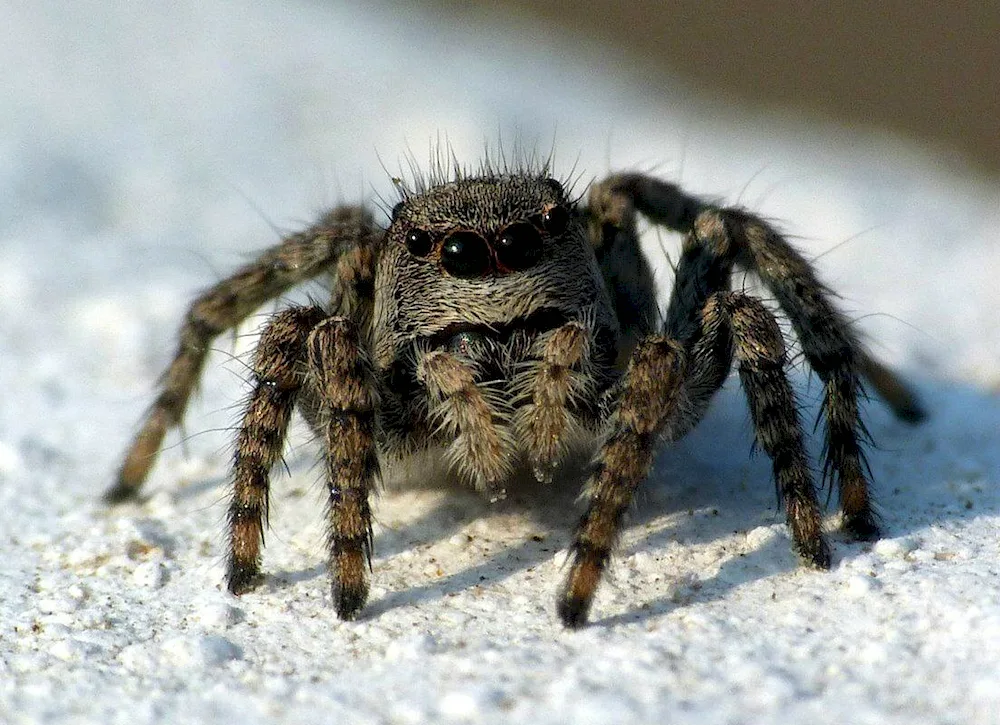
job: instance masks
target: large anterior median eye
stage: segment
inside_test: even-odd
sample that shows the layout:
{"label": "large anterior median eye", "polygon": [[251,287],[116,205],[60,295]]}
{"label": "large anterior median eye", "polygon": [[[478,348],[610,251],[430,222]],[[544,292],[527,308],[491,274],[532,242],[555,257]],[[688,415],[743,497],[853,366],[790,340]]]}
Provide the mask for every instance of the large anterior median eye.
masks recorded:
{"label": "large anterior median eye", "polygon": [[542,247],[542,241],[540,233],[534,225],[526,222],[520,222],[511,225],[504,229],[497,237],[495,247],[499,263],[504,267],[511,270],[525,270],[532,266],[541,257]]}
{"label": "large anterior median eye", "polygon": [[466,278],[486,276],[491,270],[492,265],[490,251],[486,240],[477,233],[470,231],[457,231],[448,236],[444,242],[441,252],[441,264],[445,271],[453,276]]}

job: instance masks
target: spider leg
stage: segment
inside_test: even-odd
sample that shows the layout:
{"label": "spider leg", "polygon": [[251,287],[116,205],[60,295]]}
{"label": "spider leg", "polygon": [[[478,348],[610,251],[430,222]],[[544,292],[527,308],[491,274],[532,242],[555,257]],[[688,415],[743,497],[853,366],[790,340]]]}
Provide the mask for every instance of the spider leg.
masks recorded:
{"label": "spider leg", "polygon": [[588,487],[589,505],[577,528],[571,550],[572,566],[558,601],[558,612],[565,626],[576,627],[584,623],[596,588],[619,534],[624,517],[638,484],[647,477],[659,434],[675,440],[696,425],[713,393],[721,386],[735,353],[740,378],[747,396],[758,442],[771,458],[776,486],[785,508],[796,551],[809,564],[818,568],[830,567],[830,549],[821,532],[821,514],[803,442],[797,404],[785,371],[787,363],[783,338],[774,316],[757,300],[738,293],[722,292],[712,295],[701,309],[701,334],[689,341],[686,353],[681,342],[664,337],[649,337],[636,348],[625,376],[611,421],[611,430],[598,455]]}
{"label": "spider leg", "polygon": [[[867,432],[861,419],[858,400],[863,393],[859,375],[864,371],[862,361],[869,358],[852,332],[849,323],[830,301],[831,295],[817,279],[810,266],[782,237],[763,221],[743,211],[707,209],[699,214],[695,222],[695,235],[701,243],[736,262],[758,274],[788,316],[800,341],[805,358],[824,384],[822,410],[826,425],[823,474],[836,482],[844,516],[843,527],[857,538],[870,539],[878,537],[878,520],[872,505],[862,442],[867,440]],[[910,394],[896,413],[904,418],[912,418],[911,411],[918,409],[915,397]],[[905,390],[903,384],[892,375],[895,391]],[[874,378],[872,384],[885,388],[886,379]]]}
{"label": "spider leg", "polygon": [[758,443],[772,460],[773,474],[779,498],[784,504],[796,551],[806,564],[823,569],[830,567],[830,549],[821,532],[822,517],[804,446],[797,402],[786,374],[787,362],[783,337],[774,315],[758,300],[742,294],[730,292],[713,295],[702,312],[706,337],[732,340],[740,379],[746,395]]}
{"label": "spider leg", "polygon": [[728,291],[730,274],[719,258],[697,244],[686,244],[677,266],[675,282],[665,321],[667,332],[685,341],[690,349],[688,374],[685,382],[686,412],[666,430],[667,437],[674,440],[686,434],[703,416],[711,399],[727,378],[735,352],[739,374],[748,402],[758,443],[772,459],[774,478],[780,501],[784,502],[796,550],[805,562],[820,568],[828,568],[830,559],[829,549],[821,534],[821,515],[803,444],[797,403],[786,375],[787,360],[783,338],[774,316],[758,299]]}
{"label": "spider leg", "polygon": [[429,411],[431,417],[441,420],[443,429],[453,434],[447,453],[448,460],[493,500],[504,497],[503,481],[508,478],[514,466],[513,443],[509,427],[497,423],[500,401],[492,400],[476,383],[473,370],[469,364],[450,352],[436,350],[417,354],[417,377],[425,386],[430,400]]}
{"label": "spider leg", "polygon": [[873,357],[862,347],[857,350],[859,370],[865,379],[870,383],[877,393],[890,407],[898,418],[912,424],[920,423],[926,416],[926,412],[913,392],[898,375],[883,363]]}
{"label": "spider leg", "polygon": [[229,525],[229,549],[227,561],[227,584],[230,591],[238,595],[252,588],[260,571],[260,550],[263,544],[263,529],[268,517],[269,474],[274,465],[280,458],[289,422],[302,384],[306,342],[313,328],[326,317],[325,311],[316,307],[300,307],[286,310],[273,317],[262,333],[254,354],[253,365],[254,387],[247,404],[237,438],[233,466],[233,485],[228,517]]}
{"label": "spider leg", "polygon": [[[851,329],[849,321],[832,305],[830,292],[819,282],[807,261],[777,232],[763,220],[740,209],[715,207],[687,194],[674,185],[636,174],[615,175],[591,191],[591,206],[604,209],[610,224],[617,215],[627,222],[631,205],[658,224],[689,233],[685,240],[686,250],[698,245],[715,261],[711,269],[728,274],[736,264],[756,273],[772,293],[793,324],[808,363],[824,383],[823,415],[826,422],[824,473],[837,482],[844,516],[844,527],[858,538],[875,538],[878,534],[877,518],[870,499],[862,442],[868,437],[859,414],[858,397],[863,394],[860,378],[864,374],[877,393],[891,406],[897,416],[908,421],[917,421],[925,415],[914,393],[895,374],[873,359],[863,348]],[[682,325],[683,320],[667,321]]]}
{"label": "spider leg", "polygon": [[649,264],[639,247],[635,208],[631,201],[622,194],[602,193],[603,185],[594,185],[591,190],[587,211],[590,240],[603,277],[610,293],[621,330],[617,366],[623,369],[632,350],[641,339],[656,332],[658,327],[658,311],[655,281]]}
{"label": "spider leg", "polygon": [[117,502],[134,497],[140,489],[155,461],[167,431],[180,424],[191,394],[196,387],[213,339],[223,332],[238,325],[260,306],[297,284],[329,271],[336,272],[338,278],[332,302],[334,312],[339,307],[363,317],[370,314],[370,294],[373,272],[372,246],[379,233],[369,213],[354,207],[343,207],[328,213],[313,227],[287,238],[280,244],[266,251],[256,260],[204,292],[190,305],[179,333],[179,344],[173,359],[160,380],[160,393],[147,413],[141,427],[126,452],[115,483],[105,494],[106,501]]}
{"label": "spider leg", "polygon": [[[729,271],[735,262],[758,274],[777,297],[779,292],[771,284],[777,284],[793,296],[809,293],[826,298],[832,295],[815,277],[808,262],[762,219],[736,208],[721,209],[685,192],[676,185],[641,174],[614,175],[591,187],[589,207],[602,224],[618,228],[634,224],[634,213],[638,211],[655,223],[682,232],[697,231],[695,240],[726,261]],[[927,415],[914,391],[894,372],[870,356],[853,336],[848,334],[856,352],[859,370],[898,417],[909,422],[919,422]],[[816,309],[814,315],[801,315],[792,322],[796,327],[832,311],[834,316],[827,324],[849,331],[850,323],[825,300],[825,309]],[[712,228],[712,217],[739,229],[727,231]],[[788,269],[781,269],[781,263],[791,263]],[[792,309],[786,311],[792,317]]]}
{"label": "spider leg", "polygon": [[370,499],[379,471],[375,440],[375,418],[377,390],[374,374],[354,322],[343,317],[331,317],[318,324],[310,334],[306,345],[310,387],[319,403],[316,421],[325,438],[328,494],[328,528],[329,564],[333,581],[333,597],[338,615],[344,619],[352,619],[366,602],[368,591],[366,570],[371,564],[372,537]]}
{"label": "spider leg", "polygon": [[648,475],[659,433],[672,417],[678,415],[683,408],[683,383],[686,370],[686,356],[680,343],[661,336],[650,336],[641,341],[633,351],[619,389],[616,404],[609,418],[607,436],[597,456],[587,485],[588,507],[578,525],[570,550],[572,559],[569,572],[557,602],[557,611],[565,626],[576,627],[584,624],[595,591],[619,534],[624,517],[637,487]]}

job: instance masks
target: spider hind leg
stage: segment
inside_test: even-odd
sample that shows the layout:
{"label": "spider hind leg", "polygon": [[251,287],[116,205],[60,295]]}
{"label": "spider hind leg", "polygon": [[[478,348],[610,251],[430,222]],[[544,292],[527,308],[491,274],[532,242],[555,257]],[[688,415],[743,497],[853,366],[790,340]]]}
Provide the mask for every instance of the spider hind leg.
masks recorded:
{"label": "spider hind leg", "polygon": [[[878,519],[871,500],[863,447],[867,437],[860,415],[859,398],[863,396],[862,376],[902,421],[917,422],[925,415],[921,403],[904,381],[870,355],[856,337],[848,320],[832,303],[833,295],[817,278],[810,264],[766,221],[739,208],[723,208],[704,202],[675,186],[641,174],[622,174],[613,176],[591,189],[591,207],[605,210],[604,223],[633,224],[631,218],[637,210],[654,222],[685,233],[685,252],[707,261],[702,273],[691,276],[693,295],[705,298],[728,287],[728,277],[737,265],[759,276],[791,322],[807,362],[825,384],[821,412],[825,423],[824,472],[839,490],[844,528],[858,539],[870,539],[878,537]],[[696,334],[689,313],[686,332],[670,328],[672,310],[668,310],[668,334]],[[687,311],[701,309],[699,304],[688,304]]]}
{"label": "spider hind leg", "polygon": [[227,330],[235,328],[261,306],[298,284],[330,271],[337,276],[331,307],[358,306],[357,316],[368,314],[364,299],[371,284],[373,264],[371,248],[380,233],[369,212],[357,207],[337,207],[323,216],[318,223],[299,233],[288,236],[279,244],[263,252],[258,258],[202,293],[190,306],[181,327],[175,355],[159,381],[160,391],[126,452],[114,483],[104,494],[105,501],[116,503],[132,499],[137,495],[155,462],[167,432],[180,425],[191,396],[197,386],[213,340]]}

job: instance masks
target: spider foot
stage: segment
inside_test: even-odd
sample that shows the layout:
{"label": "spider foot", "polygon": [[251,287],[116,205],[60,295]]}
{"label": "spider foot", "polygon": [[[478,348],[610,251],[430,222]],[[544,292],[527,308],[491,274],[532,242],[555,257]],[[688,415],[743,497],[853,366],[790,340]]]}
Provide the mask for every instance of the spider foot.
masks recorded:
{"label": "spider foot", "polygon": [[360,587],[343,585],[336,582],[332,585],[332,595],[337,616],[343,621],[355,620],[367,601],[368,591],[367,584],[362,583]]}
{"label": "spider foot", "polygon": [[914,399],[907,402],[907,404],[894,408],[894,413],[899,419],[908,424],[915,425],[925,421],[928,415],[926,409],[919,400]]}
{"label": "spider foot", "polygon": [[241,595],[255,588],[263,581],[263,576],[256,565],[247,565],[231,563],[227,575],[227,587],[230,592],[237,596]]}
{"label": "spider foot", "polygon": [[563,625],[570,629],[578,629],[586,625],[591,602],[590,599],[566,590],[560,596],[557,602],[557,613]]}
{"label": "spider foot", "polygon": [[586,547],[578,547],[571,568],[571,570],[557,599],[557,613],[564,626],[571,629],[578,629],[586,624],[590,607],[608,555],[596,555]]}
{"label": "spider foot", "polygon": [[119,478],[116,483],[106,490],[102,496],[103,501],[108,504],[115,505],[138,500],[139,486],[123,480]]}
{"label": "spider foot", "polygon": [[817,569],[824,570],[828,570],[831,566],[832,556],[830,547],[824,538],[818,537],[807,541],[797,542],[794,548],[804,565]]}
{"label": "spider foot", "polygon": [[843,530],[855,540],[860,541],[875,541],[880,538],[881,532],[879,524],[875,516],[870,512],[865,512],[855,515],[844,514],[842,526]]}
{"label": "spider foot", "polygon": [[356,618],[367,601],[369,590],[367,572],[370,567],[370,541],[367,534],[364,539],[334,544],[334,553],[330,562],[332,600],[336,613],[341,620],[352,620]]}

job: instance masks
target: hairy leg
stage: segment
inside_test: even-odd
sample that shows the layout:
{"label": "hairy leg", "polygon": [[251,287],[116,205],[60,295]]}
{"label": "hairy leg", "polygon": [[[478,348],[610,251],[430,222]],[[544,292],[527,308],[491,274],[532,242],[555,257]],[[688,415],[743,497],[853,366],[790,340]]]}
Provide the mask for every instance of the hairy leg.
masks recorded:
{"label": "hairy leg", "polygon": [[601,272],[612,298],[622,337],[619,348],[618,366],[623,369],[634,346],[646,336],[658,331],[658,307],[655,283],[651,268],[640,247],[634,206],[625,195],[604,193],[604,186],[599,184],[591,187],[587,210],[589,235]]}
{"label": "hairy leg", "polygon": [[322,431],[325,441],[328,496],[328,541],[333,598],[338,615],[344,619],[352,619],[366,602],[368,591],[366,569],[370,568],[372,541],[370,501],[379,473],[375,439],[376,383],[370,362],[360,341],[356,325],[348,319],[335,317],[322,321],[309,335],[307,349],[309,386],[318,401],[317,425]]}
{"label": "hairy leg", "polygon": [[539,340],[539,359],[526,368],[522,376],[530,381],[530,388],[525,392],[530,401],[519,408],[514,422],[517,438],[525,443],[529,462],[537,479],[541,481],[551,480],[554,469],[563,457],[580,424],[569,408],[574,400],[583,393],[588,382],[584,369],[589,361],[590,334],[581,322],[570,322],[556,329],[546,338]]}
{"label": "hairy leg", "polygon": [[[862,359],[868,359],[843,315],[832,305],[830,292],[817,280],[811,267],[779,234],[758,218],[739,210],[705,210],[695,220],[695,235],[710,248],[724,251],[736,262],[758,274],[790,319],[800,341],[805,358],[824,384],[822,410],[825,421],[824,474],[836,482],[844,515],[844,528],[857,538],[870,539],[879,536],[877,516],[872,505],[862,444],[867,441],[867,433],[860,418],[859,397],[863,394],[860,379]],[[917,406],[911,395],[908,404],[896,411],[904,419]],[[894,380],[897,391],[904,389],[901,382]],[[885,385],[885,380],[877,379],[874,384]]]}
{"label": "hairy leg", "polygon": [[702,308],[701,332],[689,342],[690,349],[685,353],[681,343],[664,338],[649,338],[637,347],[624,380],[608,438],[599,453],[588,487],[590,503],[577,529],[571,549],[571,570],[558,601],[558,613],[566,626],[577,627],[583,623],[637,487],[648,476],[657,440],[662,434],[674,440],[692,428],[703,413],[712,394],[719,388],[735,354],[754,424],[757,441],[772,460],[775,483],[784,506],[797,553],[811,566],[829,568],[831,551],[821,532],[821,514],[804,447],[796,400],[785,371],[787,363],[783,339],[775,319],[762,303],[740,293],[715,293]]}
{"label": "hairy leg", "polygon": [[557,611],[564,625],[575,628],[584,624],[596,589],[620,532],[624,517],[637,487],[648,476],[660,430],[683,408],[683,383],[686,365],[681,344],[663,337],[649,337],[639,343],[632,354],[620,388],[616,406],[609,420],[607,436],[597,456],[587,487],[589,505],[578,525],[570,551],[570,570],[557,602]]}
{"label": "hairy leg", "polygon": [[327,316],[319,307],[288,309],[273,317],[263,332],[255,352],[252,368],[254,384],[237,438],[233,466],[232,496],[229,508],[229,549],[227,561],[227,584],[230,591],[238,595],[252,588],[260,570],[260,551],[264,541],[263,530],[268,517],[269,477],[274,464],[280,459],[288,426],[303,379],[305,345],[312,329]]}
{"label": "hairy leg", "polygon": [[732,340],[739,375],[749,405],[757,442],[771,458],[775,483],[780,499],[784,504],[796,551],[805,563],[818,568],[830,568],[830,550],[821,530],[822,517],[804,446],[797,402],[786,374],[787,363],[784,342],[776,320],[760,301],[739,293],[720,293],[710,298],[704,310],[704,326],[708,336],[721,335]]}
{"label": "hairy leg", "polygon": [[[605,209],[606,224],[614,224],[616,216],[627,226],[636,209],[657,223],[688,233],[684,253],[702,265],[703,274],[693,276],[695,287],[682,293],[708,297],[737,264],[757,274],[774,295],[790,319],[801,342],[806,359],[824,383],[823,414],[826,422],[825,471],[838,485],[846,529],[859,538],[872,538],[878,535],[877,518],[871,504],[862,445],[867,435],[859,416],[860,376],[865,375],[875,390],[903,420],[916,421],[924,416],[918,400],[901,379],[875,360],[859,344],[848,321],[831,303],[832,294],[818,281],[810,265],[768,223],[740,209],[719,208],[684,193],[677,186],[638,174],[623,174],[612,177],[591,189],[591,205]],[[686,315],[667,319],[667,332],[683,338],[695,327],[690,311],[698,305],[685,305]]]}
{"label": "hairy leg", "polygon": [[[730,271],[734,262],[738,263],[760,275],[766,284],[783,277],[792,283],[783,286],[793,295],[816,291],[827,297],[832,295],[817,280],[808,263],[768,224],[754,215],[736,208],[721,208],[686,193],[679,186],[642,174],[625,173],[612,176],[591,188],[589,204],[591,208],[603,210],[604,223],[623,227],[634,226],[634,213],[638,211],[655,223],[682,232],[697,232],[692,239],[727,261]],[[916,422],[926,416],[915,394],[899,376],[869,356],[853,337],[849,336],[858,351],[864,358],[861,370],[877,393],[901,419]],[[713,229],[719,219],[732,222],[743,230],[733,235]],[[829,324],[847,328],[849,324],[838,311]],[[780,264],[791,261],[795,269],[782,271]],[[777,241],[772,254],[768,254],[765,248],[770,241]],[[809,288],[796,290],[796,282],[806,283]],[[799,274],[805,267],[806,275]]]}
{"label": "hairy leg", "polygon": [[[190,397],[197,385],[212,340],[223,332],[238,325],[265,302],[275,298],[293,286],[328,271],[340,271],[339,259],[346,259],[347,287],[341,296],[345,305],[364,297],[370,275],[363,272],[365,265],[370,266],[371,247],[378,233],[370,214],[358,208],[344,207],[330,212],[311,228],[287,238],[281,244],[266,251],[255,261],[201,294],[189,308],[179,333],[179,342],[174,358],[160,380],[160,391],[126,453],[115,483],[105,494],[106,499],[115,503],[137,495],[155,461],[167,431],[180,424]],[[352,261],[359,272],[352,275]],[[363,312],[363,303],[354,303]]]}

